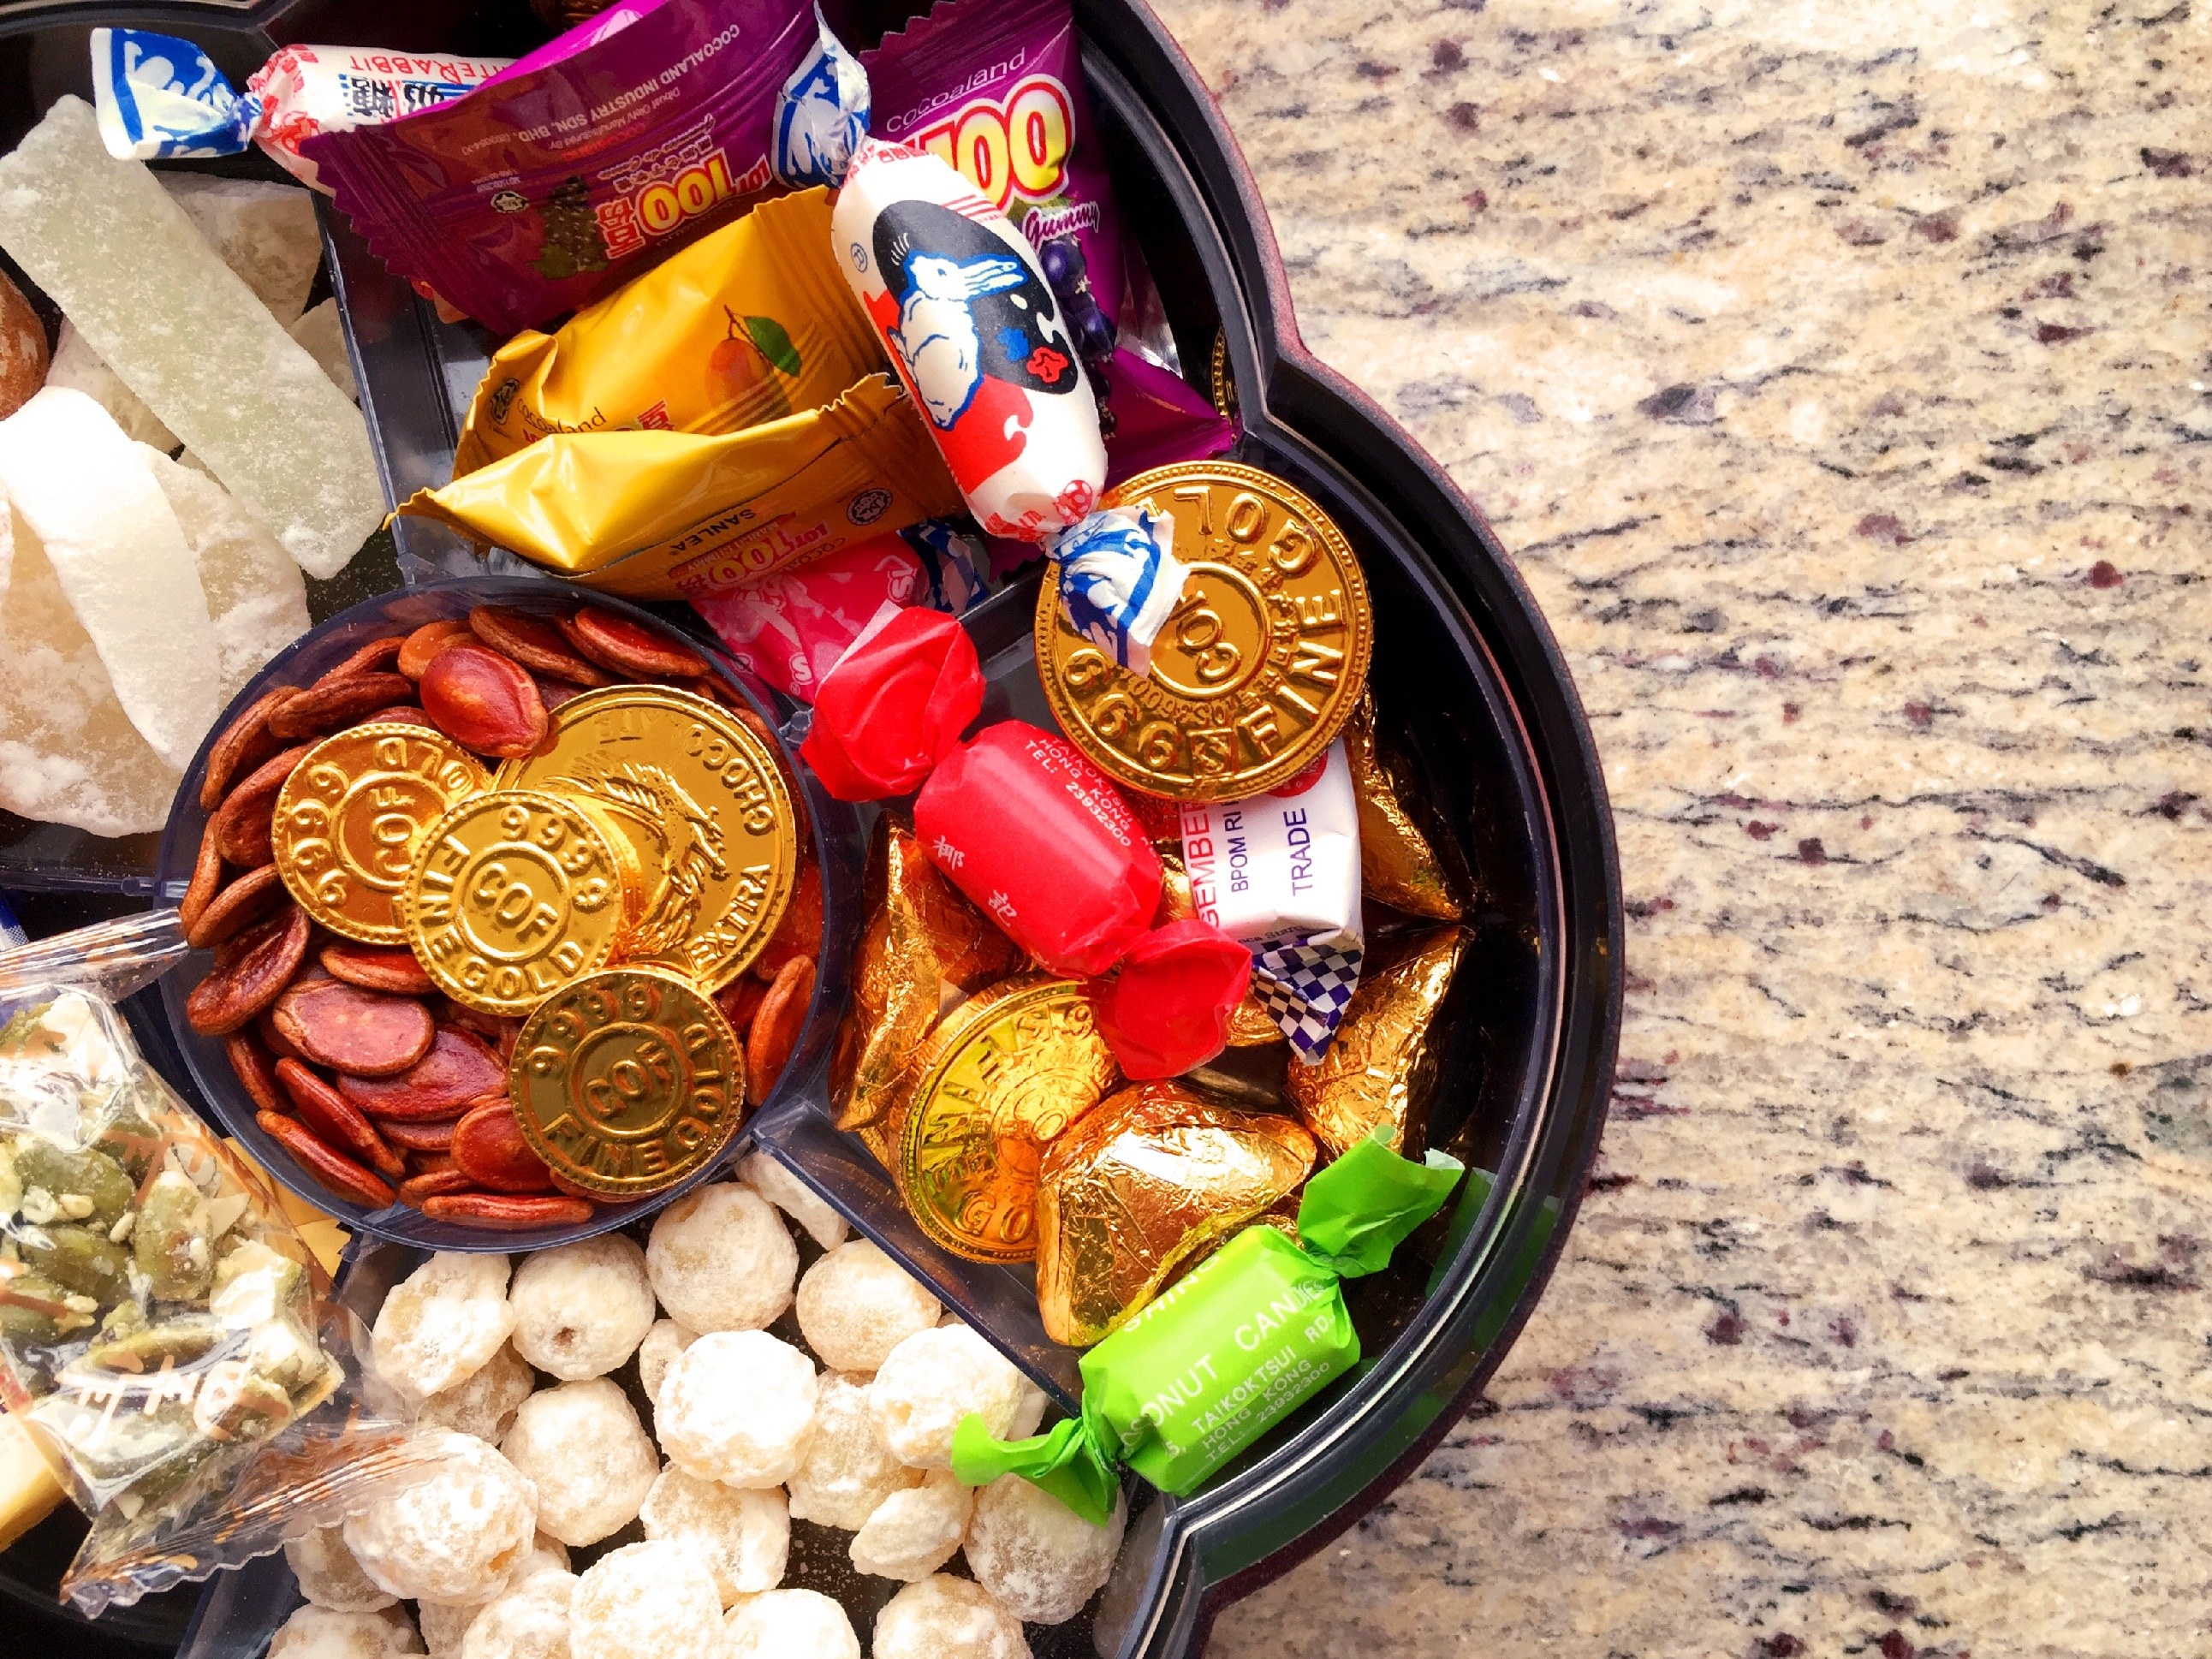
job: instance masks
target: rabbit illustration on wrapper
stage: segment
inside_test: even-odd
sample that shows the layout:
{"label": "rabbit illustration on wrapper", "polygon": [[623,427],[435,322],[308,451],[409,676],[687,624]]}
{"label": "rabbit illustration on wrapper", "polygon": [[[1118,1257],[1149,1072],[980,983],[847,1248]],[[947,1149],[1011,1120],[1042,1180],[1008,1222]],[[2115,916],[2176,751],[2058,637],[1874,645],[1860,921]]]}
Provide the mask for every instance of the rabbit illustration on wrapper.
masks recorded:
{"label": "rabbit illustration on wrapper", "polygon": [[918,147],[868,140],[856,152],[833,218],[833,235],[845,273],[884,339],[899,374],[925,412],[961,492],[985,529],[995,533],[1036,542],[1082,521],[1094,508],[1105,478],[1106,459],[1095,400],[1050,287],[1023,236],[951,167]]}

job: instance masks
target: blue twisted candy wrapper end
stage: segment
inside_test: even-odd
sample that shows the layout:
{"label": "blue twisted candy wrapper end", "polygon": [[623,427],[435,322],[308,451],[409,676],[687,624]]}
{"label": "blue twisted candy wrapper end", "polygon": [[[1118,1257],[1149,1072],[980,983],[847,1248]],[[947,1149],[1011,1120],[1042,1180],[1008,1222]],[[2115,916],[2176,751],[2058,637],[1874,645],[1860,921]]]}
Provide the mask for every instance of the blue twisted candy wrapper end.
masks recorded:
{"label": "blue twisted candy wrapper end", "polygon": [[1326,1050],[1359,982],[1363,959],[1362,947],[1332,935],[1333,943],[1321,943],[1310,939],[1288,940],[1255,951],[1250,987],[1253,995],[1284,1032],[1297,1057],[1308,1065],[1317,1063]]}
{"label": "blue twisted candy wrapper end", "polygon": [[203,159],[239,154],[251,146],[261,118],[261,100],[238,94],[206,53],[190,41],[147,30],[100,27],[89,33],[96,123],[108,154],[118,160]]}
{"label": "blue twisted candy wrapper end", "polygon": [[775,118],[772,167],[779,180],[794,190],[815,185],[840,186],[854,153],[868,133],[872,98],[866,71],[830,29],[817,5],[817,44],[781,88]]}
{"label": "blue twisted candy wrapper end", "polygon": [[1122,667],[1140,677],[1149,674],[1149,649],[1182,598],[1188,572],[1171,554],[1173,520],[1144,510],[1105,509],[1093,513],[1048,541],[1045,550],[1054,567],[1064,610],[1073,627]]}

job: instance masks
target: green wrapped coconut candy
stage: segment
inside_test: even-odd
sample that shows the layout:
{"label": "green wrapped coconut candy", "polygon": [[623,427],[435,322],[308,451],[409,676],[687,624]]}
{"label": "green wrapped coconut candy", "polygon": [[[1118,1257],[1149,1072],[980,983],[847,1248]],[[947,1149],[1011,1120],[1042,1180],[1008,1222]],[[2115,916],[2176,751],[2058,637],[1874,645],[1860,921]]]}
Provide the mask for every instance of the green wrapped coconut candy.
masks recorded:
{"label": "green wrapped coconut candy", "polygon": [[1010,1472],[1026,1478],[1097,1525],[1111,1516],[1123,1463],[1168,1494],[1188,1494],[1359,1359],[1361,1348],[1341,1292],[1341,1280],[1381,1271],[1400,1243],[1446,1202],[1463,1173],[1459,1161],[1433,1151],[1419,1164],[1392,1152],[1382,1139],[1370,1135],[1308,1182],[1297,1209],[1297,1243],[1267,1224],[1251,1224],[1123,1327],[1084,1353],[1082,1413],[1033,1438],[1006,1443],[992,1438],[980,1415],[962,1421],[952,1443],[953,1470],[963,1483],[981,1486]]}

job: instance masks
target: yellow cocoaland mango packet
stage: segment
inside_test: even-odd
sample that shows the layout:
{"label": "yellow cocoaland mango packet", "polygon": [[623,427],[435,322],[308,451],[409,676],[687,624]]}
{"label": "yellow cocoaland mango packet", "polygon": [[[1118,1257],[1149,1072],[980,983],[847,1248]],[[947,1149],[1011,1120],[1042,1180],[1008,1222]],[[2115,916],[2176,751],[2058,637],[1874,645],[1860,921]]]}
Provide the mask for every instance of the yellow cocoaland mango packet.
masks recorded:
{"label": "yellow cocoaland mango packet", "polygon": [[887,368],[878,337],[834,264],[830,192],[819,187],[764,204],[577,313],[554,334],[525,330],[495,355],[468,412],[455,457],[455,476],[469,473],[551,434],[635,429],[717,434],[738,431],[830,403],[863,375]]}
{"label": "yellow cocoaland mango packet", "polygon": [[960,495],[918,411],[896,381],[873,374],[854,385],[830,405],[721,436],[642,430],[552,435],[403,504],[398,513],[441,520],[483,546],[501,546],[594,590],[646,600],[693,598],[746,583],[961,507]]}

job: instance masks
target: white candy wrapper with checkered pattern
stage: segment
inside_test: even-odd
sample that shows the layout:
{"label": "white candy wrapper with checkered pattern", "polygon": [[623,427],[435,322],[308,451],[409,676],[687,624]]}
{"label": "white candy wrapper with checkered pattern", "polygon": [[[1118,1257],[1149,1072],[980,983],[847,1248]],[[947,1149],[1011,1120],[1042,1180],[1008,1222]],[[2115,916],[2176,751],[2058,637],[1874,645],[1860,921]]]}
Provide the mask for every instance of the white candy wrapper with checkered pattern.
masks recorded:
{"label": "white candy wrapper with checkered pattern", "polygon": [[1275,792],[1229,803],[1184,803],[1179,814],[1182,851],[1197,913],[1254,951],[1253,993],[1276,1020],[1302,1060],[1315,1062],[1325,1050],[1358,981],[1364,944],[1357,801],[1341,739],[1331,744],[1322,760]]}

